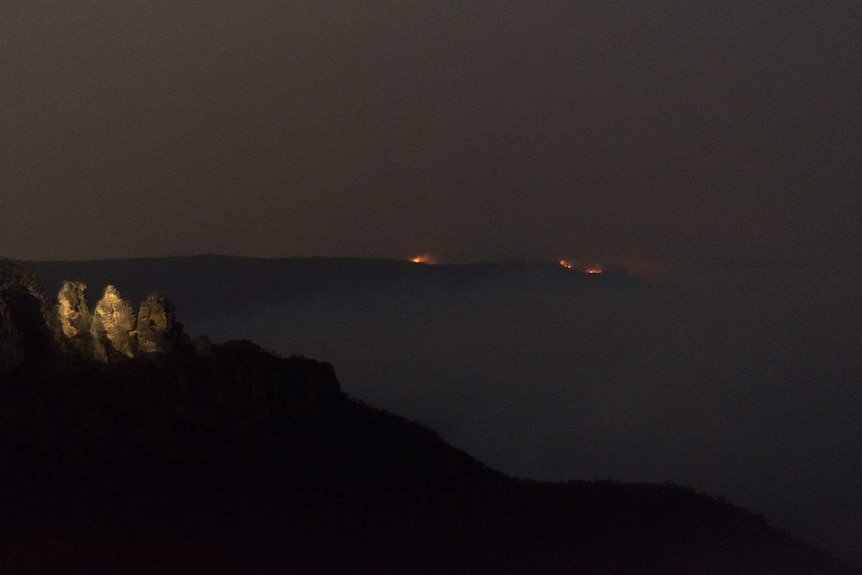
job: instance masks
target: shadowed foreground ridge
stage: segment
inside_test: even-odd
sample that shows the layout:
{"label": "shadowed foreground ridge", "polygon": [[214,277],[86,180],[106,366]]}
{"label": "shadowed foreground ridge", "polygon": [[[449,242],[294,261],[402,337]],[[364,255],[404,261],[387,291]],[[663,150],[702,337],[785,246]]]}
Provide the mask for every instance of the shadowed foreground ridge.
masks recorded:
{"label": "shadowed foreground ridge", "polygon": [[[64,325],[30,274],[0,261],[0,506],[0,573],[250,573],[605,574],[812,574],[852,573],[827,554],[802,543],[741,508],[678,486],[600,482],[539,483],[509,479],[442,441],[433,431],[394,415],[365,406],[342,393],[332,366],[301,357],[280,358],[249,342],[193,343],[179,333],[171,307],[159,298],[146,300],[145,352],[141,352],[140,316],[135,331],[120,313],[119,321],[139,349],[127,355],[127,338],[112,339],[98,329],[71,346],[77,315]],[[95,341],[113,353],[91,354]],[[64,287],[72,301],[79,295],[75,285]]]}

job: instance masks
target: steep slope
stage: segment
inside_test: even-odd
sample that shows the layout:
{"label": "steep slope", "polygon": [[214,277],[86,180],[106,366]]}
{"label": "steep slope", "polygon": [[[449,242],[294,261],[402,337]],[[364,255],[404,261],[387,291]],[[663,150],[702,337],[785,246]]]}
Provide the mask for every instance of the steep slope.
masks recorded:
{"label": "steep slope", "polygon": [[[58,360],[20,371],[0,389],[3,412],[1,465],[5,573],[27,566],[47,568],[36,541],[54,538],[49,567],[65,555],[72,564],[83,546],[93,557],[82,562],[80,572],[131,569],[167,571],[187,569],[191,553],[217,554],[226,572],[278,572],[290,566],[302,573],[616,573],[843,573],[839,563],[769,527],[763,520],[729,504],[671,485],[596,483],[542,484],[510,480],[447,445],[428,429],[350,400],[340,392],[331,366],[302,358],[280,359],[246,342],[214,346],[207,356],[135,359],[116,364]],[[159,547],[172,548],[176,558],[152,556]]]}

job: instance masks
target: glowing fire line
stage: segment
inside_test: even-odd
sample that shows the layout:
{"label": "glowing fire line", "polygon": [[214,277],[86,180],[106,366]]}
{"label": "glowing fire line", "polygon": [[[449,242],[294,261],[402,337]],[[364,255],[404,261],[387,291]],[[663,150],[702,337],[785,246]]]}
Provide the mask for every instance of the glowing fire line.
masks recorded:
{"label": "glowing fire line", "polygon": [[597,265],[581,266],[570,260],[559,260],[559,265],[567,269],[573,269],[585,273],[593,275],[602,274],[604,271],[604,267]]}

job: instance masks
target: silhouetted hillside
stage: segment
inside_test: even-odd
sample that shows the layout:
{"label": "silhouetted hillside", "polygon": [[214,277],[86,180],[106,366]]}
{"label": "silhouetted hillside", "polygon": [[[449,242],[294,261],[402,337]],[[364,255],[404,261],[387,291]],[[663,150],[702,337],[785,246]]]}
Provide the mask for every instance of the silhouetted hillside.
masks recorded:
{"label": "silhouetted hillside", "polygon": [[330,365],[301,357],[281,358],[248,341],[213,345],[203,340],[174,352],[100,361],[72,353],[54,342],[42,300],[15,279],[4,284],[0,299],[6,310],[0,343],[12,349],[34,345],[46,346],[0,372],[0,573],[265,573],[362,574],[366,573],[505,574],[838,574],[850,572],[829,556],[795,540],[745,510],[679,486],[601,482],[538,483],[512,480],[446,444],[431,430],[345,396]]}

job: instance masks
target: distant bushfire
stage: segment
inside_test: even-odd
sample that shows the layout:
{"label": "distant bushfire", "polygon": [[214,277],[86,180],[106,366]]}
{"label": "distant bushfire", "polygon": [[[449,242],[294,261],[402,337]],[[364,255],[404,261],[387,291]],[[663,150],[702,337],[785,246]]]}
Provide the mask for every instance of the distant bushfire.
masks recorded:
{"label": "distant bushfire", "polygon": [[585,265],[579,264],[571,260],[559,260],[559,265],[567,269],[573,269],[585,273],[594,275],[604,273],[604,268],[600,265],[593,264],[589,265]]}
{"label": "distant bushfire", "polygon": [[413,263],[420,264],[432,265],[436,263],[436,258],[432,255],[427,253],[425,254],[421,254],[414,257],[409,260]]}

